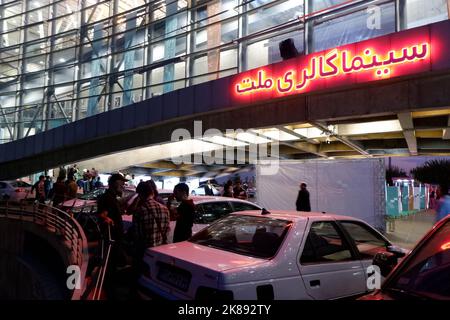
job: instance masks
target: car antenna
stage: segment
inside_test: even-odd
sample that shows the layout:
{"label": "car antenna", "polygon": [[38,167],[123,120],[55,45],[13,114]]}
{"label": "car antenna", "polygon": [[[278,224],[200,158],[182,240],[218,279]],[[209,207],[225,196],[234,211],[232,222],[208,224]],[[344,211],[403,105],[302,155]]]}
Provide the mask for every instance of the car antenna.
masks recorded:
{"label": "car antenna", "polygon": [[270,212],[264,208],[262,208],[261,215],[265,215],[270,214]]}

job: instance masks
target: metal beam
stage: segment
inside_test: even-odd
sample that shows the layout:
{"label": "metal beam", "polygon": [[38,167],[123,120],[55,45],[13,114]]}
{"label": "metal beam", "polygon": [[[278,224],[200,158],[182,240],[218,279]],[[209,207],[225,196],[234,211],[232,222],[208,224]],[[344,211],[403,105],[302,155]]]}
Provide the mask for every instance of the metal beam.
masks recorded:
{"label": "metal beam", "polygon": [[325,132],[330,134],[330,136],[332,136],[337,140],[341,142],[350,147],[358,152],[362,155],[369,157],[373,157],[364,149],[363,145],[355,141],[353,141],[345,137],[338,135],[329,129],[326,125],[319,122],[311,122],[312,125],[321,130]]}
{"label": "metal beam", "polygon": [[291,135],[298,137],[298,138],[308,142],[312,144],[318,144],[318,142],[316,140],[308,138],[307,137],[300,134],[299,134],[293,130],[291,130],[283,126],[276,126],[277,129]]}
{"label": "metal beam", "polygon": [[280,142],[281,145],[285,145],[299,150],[303,152],[311,153],[320,157],[326,157],[328,156],[319,150],[319,145],[312,144],[308,142]]}
{"label": "metal beam", "polygon": [[415,135],[414,126],[414,125],[411,112],[403,112],[405,113],[401,113],[397,114],[400,124],[403,130],[403,134],[408,146],[409,151],[411,155],[416,155],[418,154],[417,145],[417,140]]}

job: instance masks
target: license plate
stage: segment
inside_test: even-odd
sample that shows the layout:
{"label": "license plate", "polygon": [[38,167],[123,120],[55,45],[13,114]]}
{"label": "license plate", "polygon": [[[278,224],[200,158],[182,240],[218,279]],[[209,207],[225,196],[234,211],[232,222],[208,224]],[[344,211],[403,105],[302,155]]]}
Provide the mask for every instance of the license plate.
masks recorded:
{"label": "license plate", "polygon": [[157,279],[174,287],[180,290],[184,291],[188,290],[191,278],[191,274],[185,270],[162,263],[158,262],[159,270],[157,275]]}

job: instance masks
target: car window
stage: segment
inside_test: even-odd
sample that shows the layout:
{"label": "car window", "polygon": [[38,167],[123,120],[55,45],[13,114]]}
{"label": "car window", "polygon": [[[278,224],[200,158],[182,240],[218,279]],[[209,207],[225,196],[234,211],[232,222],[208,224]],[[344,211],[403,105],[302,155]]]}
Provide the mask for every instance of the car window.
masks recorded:
{"label": "car window", "polygon": [[217,221],[196,234],[188,241],[198,244],[245,255],[263,258],[270,258],[275,255],[282,243],[291,224],[291,221],[266,217],[239,215],[229,215]]}
{"label": "car window", "polygon": [[254,205],[242,202],[235,201],[231,201],[231,204],[234,212],[250,210],[260,210],[260,208]]}
{"label": "car window", "polygon": [[227,201],[218,201],[220,202],[201,203],[201,211],[198,211],[199,213],[196,218],[196,223],[209,224],[226,215],[233,211],[230,205]]}
{"label": "car window", "polygon": [[386,251],[386,249],[389,244],[383,238],[368,227],[360,223],[351,221],[340,221],[340,223],[348,233],[354,241],[360,254],[361,259],[373,259],[376,254],[381,251]]}
{"label": "car window", "polygon": [[21,181],[15,181],[10,184],[14,187],[21,187],[19,188],[31,187],[31,185],[25,182]]}
{"label": "car window", "polygon": [[435,299],[450,300],[450,220],[447,223],[440,227],[438,231],[429,239],[425,245],[421,247],[407,263],[406,268],[401,269],[400,273],[388,284],[386,290],[391,292],[400,294],[402,296],[409,295],[409,297],[421,297]]}
{"label": "car window", "polygon": [[311,226],[302,254],[300,262],[303,264],[323,263],[344,261],[353,259],[349,246],[338,230],[334,222],[314,222]]}
{"label": "car window", "polygon": [[7,188],[7,184],[3,182],[0,182],[0,189],[4,189]]}

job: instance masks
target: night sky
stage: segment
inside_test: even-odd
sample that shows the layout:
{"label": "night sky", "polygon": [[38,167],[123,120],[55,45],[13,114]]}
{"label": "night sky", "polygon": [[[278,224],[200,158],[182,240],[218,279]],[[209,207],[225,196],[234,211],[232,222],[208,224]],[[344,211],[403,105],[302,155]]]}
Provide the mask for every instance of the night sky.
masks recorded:
{"label": "night sky", "polygon": [[[392,157],[392,166],[396,166],[403,169],[409,174],[410,170],[418,166],[419,166],[423,165],[426,161],[438,159],[450,159],[450,157],[443,157],[423,156],[418,156],[414,157]],[[386,166],[388,166],[388,158],[385,159]]]}

